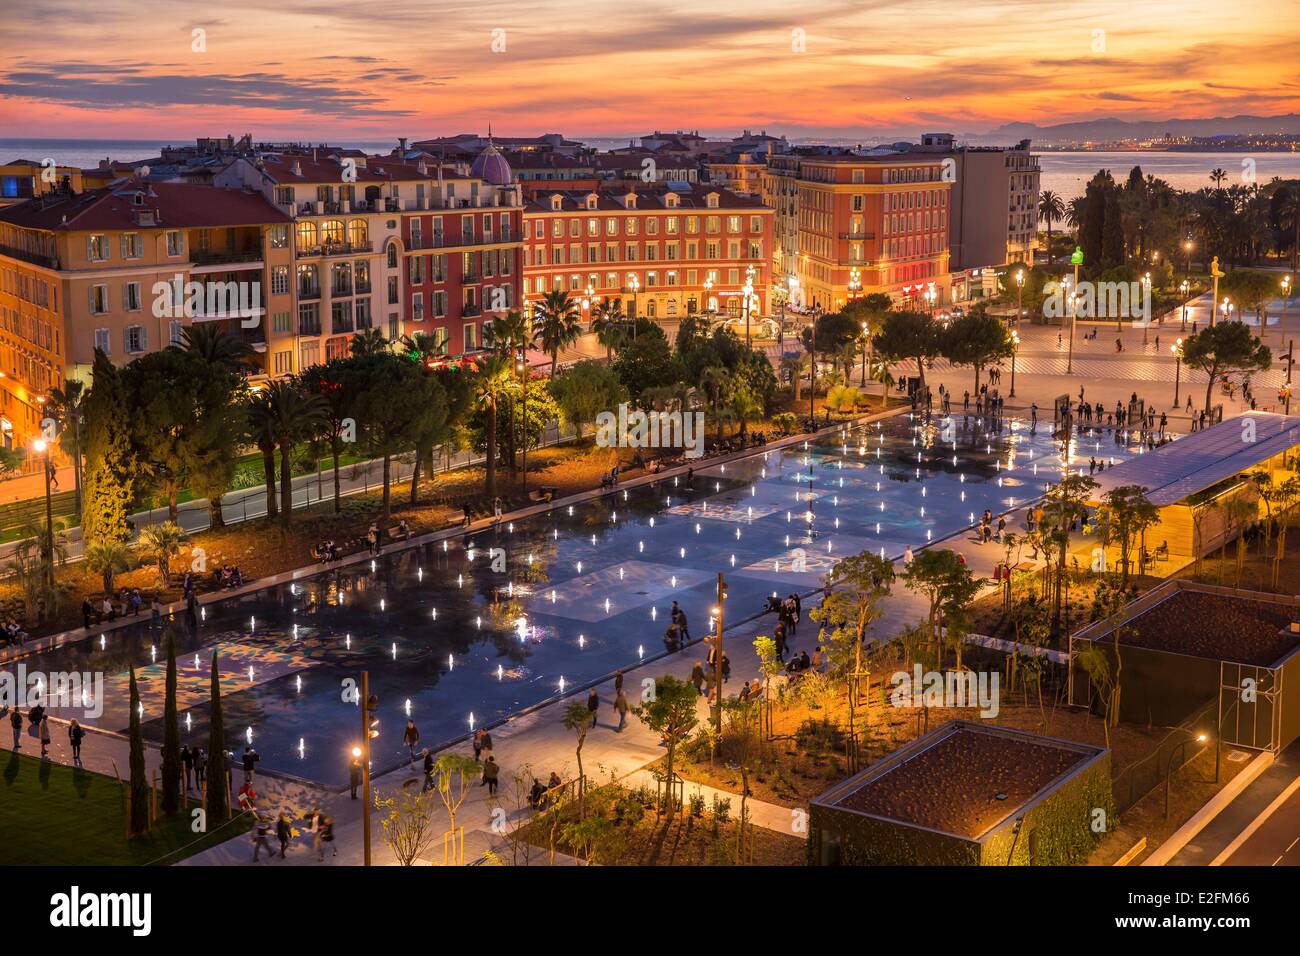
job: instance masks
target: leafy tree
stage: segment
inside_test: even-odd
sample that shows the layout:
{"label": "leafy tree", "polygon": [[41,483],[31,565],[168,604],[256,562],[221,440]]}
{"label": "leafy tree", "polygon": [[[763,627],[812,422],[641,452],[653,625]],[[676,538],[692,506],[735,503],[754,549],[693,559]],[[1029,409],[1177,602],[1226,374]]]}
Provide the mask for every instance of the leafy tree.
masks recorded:
{"label": "leafy tree", "polygon": [[52,388],[46,408],[47,412],[59,425],[58,440],[62,449],[73,461],[76,514],[81,515],[83,501],[83,455],[86,439],[85,414],[86,400],[88,395],[83,380],[69,378],[59,387]]}
{"label": "leafy tree", "polygon": [[659,734],[666,747],[665,774],[667,801],[663,809],[671,813],[673,809],[673,782],[675,771],[676,747],[686,739],[697,722],[696,712],[699,695],[692,683],[666,675],[656,680],[653,698],[632,709],[633,713],[652,731]]}
{"label": "leafy tree", "polygon": [[881,331],[873,340],[874,349],[889,362],[895,363],[913,359],[917,361],[921,390],[925,388],[925,363],[940,353],[941,341],[939,327],[927,313],[914,311],[895,311],[887,314]]}
{"label": "leafy tree", "polygon": [[253,392],[244,405],[245,438],[256,445],[262,457],[263,464],[267,517],[273,519],[279,514],[276,498],[276,469],[275,460],[278,434],[275,421],[275,412],[269,391],[260,389]]}
{"label": "leafy tree", "polygon": [[1044,515],[1040,530],[1045,550],[1046,566],[1050,566],[1052,554],[1056,555],[1057,567],[1053,592],[1053,609],[1052,636],[1060,636],[1062,607],[1068,582],[1066,563],[1070,529],[1084,521],[1087,515],[1087,503],[1098,484],[1091,476],[1070,474],[1046,491],[1044,505]]}
{"label": "leafy tree", "polygon": [[182,773],[177,695],[177,668],[174,637],[169,629],[166,638],[166,668],[164,710],[164,738],[161,752],[162,796],[162,810],[167,817],[174,817],[181,809],[181,777]]}
{"label": "leafy tree", "polygon": [[131,438],[130,410],[121,373],[101,350],[96,350],[92,371],[92,388],[85,401],[86,459],[83,517],[83,534],[86,540],[106,539],[126,540],[128,532],[127,522],[136,488],[137,458]]}
{"label": "leafy tree", "polygon": [[182,350],[171,348],[141,356],[124,367],[123,375],[132,440],[142,476],[151,490],[166,500],[169,521],[177,521],[179,494],[190,476],[198,448],[205,440],[200,422],[205,397],[203,393],[204,366],[201,359]]}
{"label": "leafy tree", "polygon": [[249,370],[254,352],[250,346],[213,324],[186,327],[182,334],[182,349],[191,358],[196,392],[194,419],[189,425],[189,440],[184,449],[189,488],[197,497],[207,498],[211,527],[218,528],[225,526],[221,499],[234,477],[236,461],[236,447],[243,433],[241,407],[247,388],[242,372]]}
{"label": "leafy tree", "polygon": [[213,650],[211,662],[209,733],[206,775],[206,818],[209,831],[229,820],[231,793],[227,776],[225,747],[217,651]]}
{"label": "leafy tree", "polygon": [[603,297],[593,311],[592,329],[596,333],[598,342],[606,348],[606,362],[610,363],[614,351],[621,350],[628,340],[629,319],[623,313],[621,300],[617,298]]}
{"label": "leafy tree", "polygon": [[628,399],[627,392],[612,368],[595,360],[583,360],[568,368],[551,382],[550,389],[564,417],[576,427],[580,439],[584,427],[592,424],[600,412],[613,410]]}
{"label": "leafy tree", "polygon": [[1233,269],[1219,283],[1220,295],[1228,297],[1237,307],[1242,315],[1253,311],[1260,320],[1260,328],[1263,329],[1266,323],[1266,306],[1278,290],[1276,277],[1266,272],[1251,270]]}
{"label": "leafy tree", "polygon": [[1239,321],[1217,323],[1185,338],[1183,344],[1183,363],[1187,368],[1199,370],[1208,376],[1204,410],[1210,412],[1215,384],[1234,374],[1246,374],[1269,369],[1272,364],[1272,351],[1252,334],[1247,326]]}
{"label": "leafy tree", "polygon": [[415,788],[400,788],[394,796],[381,798],[378,789],[374,790],[374,808],[378,813],[384,842],[393,852],[400,866],[410,867],[433,847],[437,834],[431,818],[438,798],[434,792]]}
{"label": "leafy tree", "polygon": [[908,587],[924,595],[928,601],[927,628],[929,642],[938,650],[940,629],[945,618],[963,612],[978,593],[981,585],[957,553],[946,549],[925,549],[916,554],[902,576]]}
{"label": "leafy tree", "polygon": [[640,404],[642,394],[650,388],[684,380],[684,371],[681,363],[674,358],[662,329],[654,326],[643,333],[639,328],[636,338],[620,350],[613,364],[614,371],[632,398]]}
{"label": "leafy tree", "polygon": [[576,735],[576,757],[578,769],[578,788],[577,805],[579,820],[585,816],[585,777],[582,760],[582,751],[586,736],[591,724],[591,714],[585,701],[575,699],[570,701],[563,713],[562,720],[564,728]]}
{"label": "leafy tree", "polygon": [[941,335],[943,352],[953,364],[973,366],[975,374],[974,392],[978,393],[980,385],[980,372],[986,365],[993,364],[1011,356],[1013,344],[1010,334],[1000,319],[990,315],[985,309],[977,307],[952,320],[947,328]]}
{"label": "leafy tree", "polygon": [[467,796],[470,781],[481,772],[481,764],[472,757],[453,753],[444,753],[435,760],[432,772],[435,790],[448,815],[449,824],[447,833],[457,834],[456,818],[460,807]]}
{"label": "leafy tree", "polygon": [[149,787],[146,770],[140,712],[140,699],[134,664],[129,667],[129,811],[129,832],[131,836],[139,836],[147,832],[150,826]]}
{"label": "leafy tree", "polygon": [[1106,521],[1114,534],[1118,536],[1121,553],[1121,587],[1126,590],[1128,585],[1131,549],[1146,529],[1157,524],[1160,519],[1159,510],[1145,495],[1146,487],[1131,484],[1114,488],[1103,495],[1103,506]]}
{"label": "leafy tree", "polygon": [[559,351],[574,344],[581,335],[579,307],[564,290],[554,289],[545,293],[542,300],[535,308],[534,325],[534,337],[541,349],[551,357],[551,378],[555,377]]}
{"label": "leafy tree", "polygon": [[[364,360],[349,357],[311,366],[299,376],[299,383],[304,390],[323,399],[323,417],[316,436],[328,450],[333,461],[334,512],[341,513],[341,482],[340,461],[346,444],[356,441],[356,406],[367,385]],[[264,426],[259,426],[255,432],[259,449],[264,455],[264,467],[268,469],[273,483],[275,442],[273,429],[268,433]],[[425,348],[433,348],[433,338],[423,333],[417,333],[411,345],[422,355]],[[274,493],[268,496],[268,513],[274,515]],[[259,420],[266,420],[265,412],[259,412]]]}
{"label": "leafy tree", "polygon": [[723,365],[706,367],[702,372],[699,381],[699,388],[712,410],[717,430],[717,438],[721,440],[722,424],[724,417],[724,409],[730,402],[730,397],[733,386],[733,380],[731,374]]}

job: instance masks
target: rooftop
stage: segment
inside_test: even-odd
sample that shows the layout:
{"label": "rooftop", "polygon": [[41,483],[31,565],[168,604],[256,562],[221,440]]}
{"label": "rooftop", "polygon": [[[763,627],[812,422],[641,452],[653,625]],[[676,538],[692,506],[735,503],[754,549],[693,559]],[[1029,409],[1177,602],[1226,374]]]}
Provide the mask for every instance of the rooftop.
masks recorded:
{"label": "rooftop", "polygon": [[1300,444],[1300,417],[1255,411],[1232,418],[1109,468],[1094,477],[1099,486],[1093,493],[1094,501],[1115,487],[1137,485],[1147,489],[1147,497],[1158,506],[1168,505],[1185,499]]}
{"label": "rooftop", "polygon": [[70,231],[103,230],[126,230],[144,227],[223,227],[285,223],[291,220],[259,193],[248,190],[184,183],[162,183],[127,180],[107,187],[79,193],[60,191],[0,210],[0,221],[24,228]]}
{"label": "rooftop", "polygon": [[950,721],[815,799],[815,803],[976,840],[1106,752],[1101,748],[980,723]]}
{"label": "rooftop", "polygon": [[[603,184],[596,190],[598,210],[624,210],[622,198],[632,191],[637,195],[637,209],[646,210],[667,209],[666,198],[669,193],[676,194],[681,210],[709,210],[706,197],[711,193],[718,193],[718,206],[713,211],[736,209],[769,210],[759,198],[742,196],[728,189],[715,186],[695,184],[688,187],[684,183],[671,189],[663,184],[630,186],[625,180],[614,184]],[[585,211],[590,189],[573,190],[545,190],[537,193],[525,205],[525,209],[535,212],[551,212],[551,196],[561,196],[562,211],[569,212]]]}

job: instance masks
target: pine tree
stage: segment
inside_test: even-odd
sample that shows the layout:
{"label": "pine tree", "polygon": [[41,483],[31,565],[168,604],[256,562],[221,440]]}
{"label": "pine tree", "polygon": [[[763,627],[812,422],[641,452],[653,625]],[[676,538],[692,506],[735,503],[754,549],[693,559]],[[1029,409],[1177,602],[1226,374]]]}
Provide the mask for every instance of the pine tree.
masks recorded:
{"label": "pine tree", "polygon": [[140,712],[140,700],[135,670],[133,665],[130,669],[129,684],[130,712],[129,737],[129,782],[130,804],[129,833],[134,837],[143,834],[149,830],[149,786],[147,780]]}
{"label": "pine tree", "polygon": [[174,817],[181,807],[181,783],[180,737],[177,707],[177,669],[174,636],[169,630],[166,639],[166,675],[164,713],[164,737],[161,757],[162,789],[162,810],[167,817]]}
{"label": "pine tree", "polygon": [[230,795],[227,780],[224,734],[222,719],[217,653],[213,651],[211,667],[211,692],[208,760],[207,769],[207,797],[206,818],[209,829],[225,823],[230,818]]}
{"label": "pine tree", "polygon": [[128,406],[119,371],[100,350],[96,350],[91,391],[85,400],[86,466],[84,479],[83,536],[88,542],[100,539],[125,540],[128,533],[127,521],[135,489],[136,460],[130,436]]}

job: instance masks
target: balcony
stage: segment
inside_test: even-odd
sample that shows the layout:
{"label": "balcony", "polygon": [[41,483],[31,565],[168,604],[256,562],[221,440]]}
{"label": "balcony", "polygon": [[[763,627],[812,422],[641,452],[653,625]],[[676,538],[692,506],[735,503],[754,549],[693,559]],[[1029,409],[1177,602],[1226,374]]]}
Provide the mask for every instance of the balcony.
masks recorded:
{"label": "balcony", "polygon": [[237,266],[261,267],[263,263],[263,252],[259,249],[254,250],[193,250],[191,256],[193,262],[198,269],[220,266],[225,267]]}
{"label": "balcony", "polygon": [[5,245],[0,245],[0,255],[12,258],[38,266],[57,271],[60,267],[57,257],[45,255]]}
{"label": "balcony", "polygon": [[299,286],[297,292],[297,297],[301,300],[315,300],[320,298],[321,292],[319,286],[307,288]]}
{"label": "balcony", "polygon": [[338,243],[322,243],[307,247],[300,247],[298,253],[299,257],[332,256],[341,256],[359,253],[368,253],[373,251],[373,243],[368,240],[363,242],[353,243],[344,242]]}
{"label": "balcony", "polygon": [[856,232],[852,231],[837,234],[840,240],[858,241],[875,240],[875,233],[862,230]]}
{"label": "balcony", "polygon": [[298,334],[304,336],[319,336],[321,333],[321,327],[319,319],[311,320],[306,320],[300,319],[298,326]]}
{"label": "balcony", "polygon": [[482,316],[482,308],[478,305],[474,305],[464,305],[461,311],[462,317],[471,318]]}

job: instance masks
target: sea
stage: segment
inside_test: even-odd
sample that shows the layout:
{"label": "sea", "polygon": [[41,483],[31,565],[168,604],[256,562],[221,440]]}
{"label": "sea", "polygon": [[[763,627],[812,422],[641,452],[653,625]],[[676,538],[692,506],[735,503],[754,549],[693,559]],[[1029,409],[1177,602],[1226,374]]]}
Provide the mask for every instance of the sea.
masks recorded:
{"label": "sea", "polygon": [[[1272,178],[1300,179],[1300,153],[1292,152],[1068,151],[1040,152],[1041,189],[1054,191],[1066,201],[1083,194],[1087,181],[1100,169],[1109,169],[1118,180],[1125,177],[1134,165],[1177,188],[1190,191],[1211,185],[1210,172],[1218,167],[1228,172],[1228,182],[1267,184]],[[19,158],[40,161],[52,157],[58,164],[92,168],[105,158],[126,163],[156,156],[166,143],[152,140],[20,139],[0,138],[0,163]],[[379,141],[341,141],[339,145],[385,154],[397,146],[394,139]],[[626,146],[629,141],[626,137],[578,137],[573,137],[601,150]]]}

